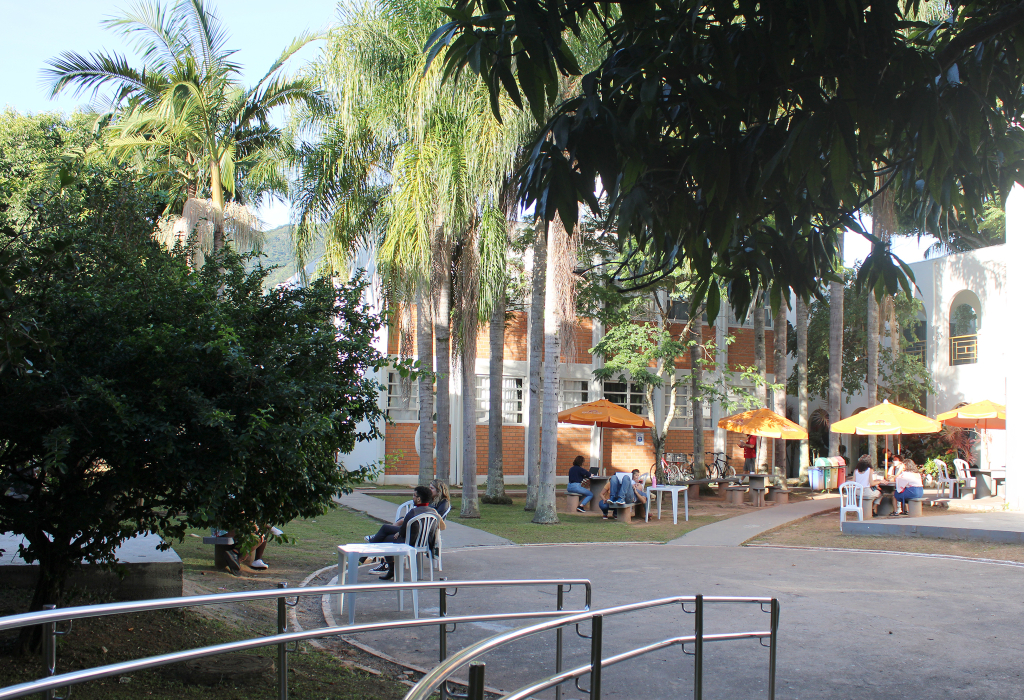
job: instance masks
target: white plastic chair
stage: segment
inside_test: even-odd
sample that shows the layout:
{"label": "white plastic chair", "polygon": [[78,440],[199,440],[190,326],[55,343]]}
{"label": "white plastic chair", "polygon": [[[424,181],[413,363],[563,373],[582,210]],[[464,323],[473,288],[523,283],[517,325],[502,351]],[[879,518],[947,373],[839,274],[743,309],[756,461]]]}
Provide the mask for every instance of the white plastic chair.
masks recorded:
{"label": "white plastic chair", "polygon": [[395,522],[397,523],[403,519],[408,512],[412,510],[415,506],[414,500],[409,500],[399,505],[396,511]]}
{"label": "white plastic chair", "polygon": [[948,498],[951,498],[954,491],[954,485],[957,484],[957,480],[949,477],[948,471],[945,462],[938,460],[938,465],[939,473],[937,481],[937,497],[941,497],[948,492]]}
{"label": "white plastic chair", "polygon": [[405,544],[409,545],[416,551],[417,563],[417,579],[423,568],[418,560],[422,554],[429,558],[430,581],[434,580],[433,576],[434,556],[429,542],[437,532],[440,519],[436,514],[427,512],[417,515],[406,523]]}
{"label": "white plastic chair", "polygon": [[840,489],[840,495],[841,499],[840,508],[840,527],[846,520],[846,514],[849,512],[857,514],[860,521],[864,520],[863,504],[864,492],[865,489],[863,485],[853,482],[844,482]]}
{"label": "white plastic chair", "polygon": [[975,481],[973,476],[970,471],[968,463],[962,459],[957,458],[953,460],[957,475],[957,479],[964,482],[963,490],[975,491]]}
{"label": "white plastic chair", "polygon": [[[435,543],[435,549],[437,568],[438,572],[443,572],[442,557],[442,534],[439,528],[436,534]],[[446,502],[446,507],[444,512],[439,512],[442,521],[446,521],[447,515],[451,512],[452,507],[450,502]]]}

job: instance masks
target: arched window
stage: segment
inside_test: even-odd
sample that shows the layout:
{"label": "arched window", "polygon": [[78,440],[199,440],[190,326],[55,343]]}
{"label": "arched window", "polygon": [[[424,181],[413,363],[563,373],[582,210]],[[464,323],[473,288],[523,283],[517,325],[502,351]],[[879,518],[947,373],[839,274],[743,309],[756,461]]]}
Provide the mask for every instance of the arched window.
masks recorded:
{"label": "arched window", "polygon": [[958,293],[950,305],[949,322],[950,347],[949,364],[953,366],[978,363],[978,330],[980,326],[980,303],[976,295],[968,291]]}

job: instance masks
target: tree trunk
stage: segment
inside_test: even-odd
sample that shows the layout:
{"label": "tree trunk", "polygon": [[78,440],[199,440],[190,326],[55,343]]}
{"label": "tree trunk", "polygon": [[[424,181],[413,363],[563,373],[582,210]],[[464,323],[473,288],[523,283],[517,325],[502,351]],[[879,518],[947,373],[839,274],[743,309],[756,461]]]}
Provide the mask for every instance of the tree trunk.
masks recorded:
{"label": "tree trunk", "polygon": [[[798,297],[796,301],[797,358],[798,384],[798,411],[799,425],[807,431],[809,420],[807,361],[808,347],[807,329],[808,323],[808,309],[803,299]],[[807,482],[809,476],[810,459],[809,450],[809,440],[800,440],[799,478],[801,483]]]}
{"label": "tree trunk", "polygon": [[482,502],[508,505],[512,502],[505,492],[503,468],[503,395],[503,371],[506,301],[506,291],[503,285],[493,305],[489,329],[489,399],[488,450],[488,469],[487,490]]}
{"label": "tree trunk", "polygon": [[527,467],[527,494],[525,510],[531,511],[536,509],[540,476],[541,430],[543,393],[543,383],[542,366],[543,356],[547,245],[545,234],[543,230],[538,231],[534,246],[528,356],[530,401],[526,451]]}
{"label": "tree trunk", "polygon": [[[545,264],[545,292],[544,315],[543,409],[542,414],[540,464],[536,508],[532,522],[542,524],[558,524],[555,499],[555,483],[558,435],[557,426],[557,400],[556,391],[558,384],[557,376],[560,357],[560,319],[557,313],[557,297],[555,269],[555,257],[549,240]],[[566,235],[560,226],[553,222],[548,228],[548,236]]]}
{"label": "tree trunk", "polygon": [[[765,318],[762,294],[757,294],[755,298],[753,323],[755,339],[755,364],[757,371],[759,383],[755,388],[755,393],[758,403],[758,407],[768,407],[767,396]],[[764,449],[765,438],[758,438],[760,444],[757,453],[757,462],[755,468],[755,472],[766,472],[769,462],[767,449]]]}
{"label": "tree trunk", "polygon": [[450,483],[450,461],[451,439],[450,416],[450,272],[446,259],[436,290],[437,303],[434,321],[437,430],[436,441],[437,448],[436,463],[437,477],[446,483]]}
{"label": "tree trunk", "polygon": [[[773,320],[774,334],[774,383],[780,386],[775,393],[773,410],[785,418],[787,406],[787,396],[786,385],[788,378],[787,355],[788,334],[787,321],[787,300],[783,299]],[[787,461],[786,441],[781,439],[775,439],[775,453],[776,475],[784,480],[788,476]]]}
{"label": "tree trunk", "polygon": [[224,220],[224,200],[221,176],[220,166],[218,161],[211,159],[210,163],[211,175],[211,197],[214,209],[213,253],[215,254],[221,251],[225,245]]}
{"label": "tree trunk", "polygon": [[[433,390],[433,377],[428,375],[418,378],[418,389],[419,405],[418,409],[419,431],[419,470],[418,481],[420,485],[427,485],[434,477],[434,451],[433,410],[434,403]],[[417,315],[416,330],[417,353],[421,370],[431,369],[433,345],[429,307],[428,291],[421,286],[417,294],[416,311]]]}
{"label": "tree trunk", "polygon": [[692,436],[693,450],[693,470],[695,479],[703,479],[707,477],[704,460],[705,453],[704,442],[704,427],[703,404],[701,386],[703,379],[703,366],[701,362],[703,355],[702,325],[700,321],[703,311],[703,306],[695,312],[695,321],[690,328],[691,393]]}
{"label": "tree trunk", "polygon": [[[830,426],[841,419],[843,348],[844,312],[844,283],[840,281],[830,283],[830,323],[829,346],[829,378],[828,405]],[[840,434],[829,431],[829,456],[839,455]],[[843,265],[844,243],[844,233],[839,233],[839,265]]]}
{"label": "tree trunk", "polygon": [[477,343],[476,332],[468,333],[463,339],[462,366],[462,429],[463,439],[462,502],[460,518],[480,518],[477,479],[477,460],[475,380],[475,368],[477,352]]}
{"label": "tree trunk", "polygon": [[[65,584],[73,568],[71,562],[80,561],[81,555],[74,557],[62,547],[59,551],[50,543],[42,544],[38,538],[35,542],[38,559],[38,575],[33,595],[28,612],[41,611],[45,605],[59,605],[63,597]],[[25,655],[38,654],[42,648],[42,625],[20,627],[17,643],[18,652]],[[41,532],[39,538],[47,538]]]}
{"label": "tree trunk", "polygon": [[[873,290],[868,290],[867,311],[867,334],[868,338],[867,359],[867,375],[866,379],[867,389],[866,399],[868,408],[874,407],[877,403],[878,364],[879,350],[879,317],[878,305]],[[873,467],[877,467],[877,437],[872,435],[868,437],[868,454],[870,455]]]}

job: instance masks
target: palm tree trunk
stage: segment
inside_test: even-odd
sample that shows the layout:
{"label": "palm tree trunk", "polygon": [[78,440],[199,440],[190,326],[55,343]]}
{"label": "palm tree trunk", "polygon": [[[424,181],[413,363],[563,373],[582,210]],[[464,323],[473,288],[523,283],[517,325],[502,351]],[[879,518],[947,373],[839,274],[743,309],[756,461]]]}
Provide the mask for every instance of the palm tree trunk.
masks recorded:
{"label": "palm tree trunk", "polygon": [[[759,383],[755,388],[756,396],[759,407],[767,407],[766,359],[765,318],[763,303],[763,295],[759,293],[755,298],[753,323],[755,339],[755,364],[757,371]],[[761,443],[760,447],[757,451],[757,463],[755,468],[756,472],[766,472],[769,460],[767,450],[763,448],[765,438],[758,438]]]}
{"label": "palm tree trunk", "polygon": [[[867,334],[868,338],[867,359],[867,375],[866,379],[867,389],[867,408],[877,405],[878,360],[879,354],[879,323],[878,318],[879,314],[877,301],[873,291],[868,289],[867,312]],[[868,436],[868,454],[870,455],[873,467],[877,467],[877,438],[873,436]]]}
{"label": "palm tree trunk", "polygon": [[[844,282],[835,282],[830,283],[830,323],[829,346],[829,377],[828,404],[830,425],[841,420],[842,376],[843,364],[844,297]],[[829,431],[829,456],[839,455],[840,434]],[[843,263],[844,234],[839,233],[839,266]]]}
{"label": "palm tree trunk", "polygon": [[[555,504],[555,479],[558,435],[557,426],[557,401],[556,390],[558,383],[557,375],[560,358],[560,320],[557,313],[557,299],[555,271],[555,258],[549,241],[545,264],[544,343],[543,382],[543,401],[540,463],[536,509],[532,522],[542,524],[554,524],[558,522]],[[566,235],[554,222],[549,228],[548,236]]]}
{"label": "palm tree trunk", "polygon": [[544,232],[539,230],[534,244],[528,356],[530,401],[526,451],[527,469],[527,494],[525,510],[531,511],[536,509],[540,476],[541,426],[543,394],[543,379],[542,372],[544,329],[543,321],[545,304],[547,244]]}
{"label": "palm tree trunk", "polygon": [[462,339],[463,348],[462,357],[462,428],[463,438],[462,503],[460,518],[480,518],[477,479],[477,460],[475,380],[475,368],[477,352],[477,340],[475,330]]}
{"label": "palm tree trunk", "polygon": [[486,503],[511,504],[511,500],[505,493],[503,466],[503,398],[502,394],[506,301],[506,291],[503,285],[498,294],[494,304],[490,320],[489,333],[489,411],[488,440],[488,476],[486,493],[482,500]]}
{"label": "palm tree trunk", "polygon": [[703,351],[702,325],[700,320],[703,314],[703,306],[696,311],[693,322],[690,328],[691,400],[693,459],[693,470],[695,479],[706,479],[705,461],[703,401],[700,388],[703,381],[703,366],[701,362]]}
{"label": "palm tree trunk", "polygon": [[450,273],[447,259],[442,263],[443,271],[439,276],[440,280],[435,291],[437,295],[437,304],[434,322],[437,430],[436,441],[437,445],[436,470],[438,478],[447,483],[450,481],[450,453],[451,445],[450,412]]}
{"label": "palm tree trunk", "polygon": [[[808,309],[802,298],[798,297],[796,301],[796,309],[798,391],[798,421],[800,426],[807,431],[809,423],[809,414],[807,365],[808,345],[807,331],[808,321]],[[809,440],[800,440],[799,478],[801,483],[806,482],[809,477],[810,459],[809,450]]]}
{"label": "palm tree trunk", "polygon": [[[418,409],[419,429],[419,472],[418,481],[420,485],[425,485],[434,478],[434,455],[433,408],[434,404],[432,376],[421,376],[418,380],[418,389],[419,405]],[[425,285],[421,285],[417,295],[416,311],[417,315],[416,330],[417,354],[422,370],[431,367],[433,344],[429,307],[428,291],[424,289]]]}
{"label": "palm tree trunk", "polygon": [[224,200],[220,166],[218,160],[210,159],[211,181],[211,197],[214,209],[213,253],[215,254],[222,250],[225,244],[224,223]]}
{"label": "palm tree trunk", "polygon": [[[774,411],[781,416],[786,417],[787,399],[786,384],[788,377],[787,357],[788,353],[787,300],[783,299],[773,320],[774,336],[774,383],[780,385],[774,396]],[[775,439],[775,454],[776,474],[784,479],[788,476],[787,461],[786,441],[781,439]]]}

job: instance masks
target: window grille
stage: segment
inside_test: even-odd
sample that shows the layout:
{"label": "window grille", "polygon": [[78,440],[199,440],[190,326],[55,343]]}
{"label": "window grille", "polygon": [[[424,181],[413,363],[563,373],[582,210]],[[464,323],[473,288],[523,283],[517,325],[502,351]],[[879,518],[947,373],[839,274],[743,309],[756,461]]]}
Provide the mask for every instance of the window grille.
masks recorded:
{"label": "window grille", "polygon": [[[686,378],[683,384],[675,387],[676,397],[676,408],[675,415],[670,425],[670,429],[692,429],[692,408],[689,379]],[[711,404],[706,399],[703,403],[703,415],[704,429],[712,429]],[[664,412],[668,413],[671,401],[670,389],[666,388],[664,392]]]}
{"label": "window grille", "polygon": [[646,416],[645,398],[642,390],[631,382],[620,382],[604,381],[604,397],[608,400],[638,415]]}
{"label": "window grille", "polygon": [[403,380],[400,374],[395,371],[389,371],[387,382],[387,412],[390,418],[397,422],[418,420],[418,382],[414,380]]}
{"label": "window grille", "polygon": [[[502,380],[502,424],[522,425],[524,421],[524,392],[525,382],[524,378],[504,376]],[[478,424],[485,424],[489,422],[489,375],[477,375],[475,385],[476,419]]]}
{"label": "window grille", "polygon": [[[736,316],[734,311],[730,306],[729,315],[729,326],[753,327],[753,314],[755,310],[753,307],[749,309],[747,315],[741,322]],[[773,329],[773,319],[770,308],[764,308],[763,312],[765,316],[765,330]]]}

